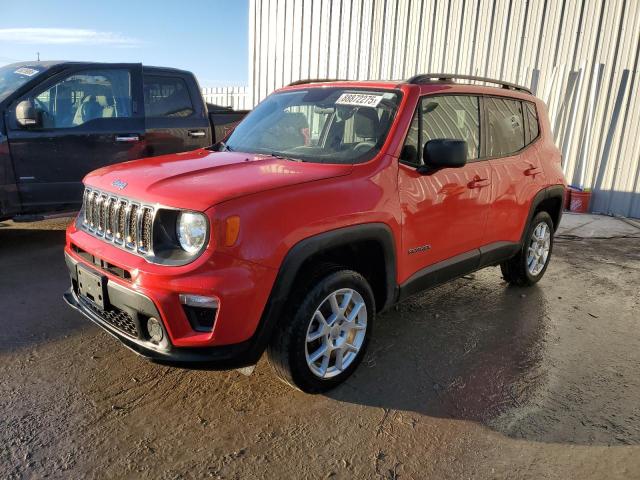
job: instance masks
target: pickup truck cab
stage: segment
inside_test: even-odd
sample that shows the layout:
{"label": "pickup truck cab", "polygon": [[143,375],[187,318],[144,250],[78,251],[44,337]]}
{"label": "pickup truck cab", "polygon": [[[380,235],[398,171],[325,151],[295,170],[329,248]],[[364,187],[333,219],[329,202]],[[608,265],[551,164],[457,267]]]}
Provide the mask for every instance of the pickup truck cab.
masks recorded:
{"label": "pickup truck cab", "polygon": [[[197,81],[192,73],[175,69],[143,66],[139,64],[121,64],[49,61],[45,62],[26,62],[0,67],[0,219],[12,217],[79,209],[82,198],[82,179],[88,172],[104,166],[145,157],[181,152],[207,146],[220,139],[214,135],[242,118],[246,112],[235,112],[219,107],[210,112],[202,97]],[[212,124],[219,118],[222,125]]]}
{"label": "pickup truck cab", "polygon": [[[363,358],[377,313],[415,293],[479,269],[499,265],[507,283],[530,286],[542,279],[551,257],[554,232],[559,223],[565,187],[559,150],[555,147],[545,105],[524,87],[485,78],[426,74],[403,81],[367,81],[297,82],[277,91],[260,103],[215,150],[203,149],[103,168],[86,176],[84,205],[76,221],[68,227],[65,255],[72,286],[64,296],[67,303],[141,355],[166,363],[220,367],[243,367],[255,364],[265,350],[278,377],[307,393],[324,391],[347,379]],[[468,80],[497,84],[497,87],[463,83]]]}

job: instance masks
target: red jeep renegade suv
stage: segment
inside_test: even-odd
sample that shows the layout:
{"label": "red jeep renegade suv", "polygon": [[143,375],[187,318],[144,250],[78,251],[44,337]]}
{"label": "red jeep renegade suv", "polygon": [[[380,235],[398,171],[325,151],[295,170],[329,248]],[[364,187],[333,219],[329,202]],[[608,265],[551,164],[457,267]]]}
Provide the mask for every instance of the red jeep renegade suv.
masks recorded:
{"label": "red jeep renegade suv", "polygon": [[[506,282],[521,286],[533,285],[544,275],[551,255],[554,231],[560,220],[565,183],[544,104],[523,87],[484,78],[444,75],[421,75],[404,82],[301,81],[277,91],[257,106],[225,141],[212,148],[125,163],[97,170],[85,177],[84,205],[75,223],[68,228],[65,252],[72,285],[64,300],[138,353],[159,362],[216,368],[254,366],[265,350],[277,375],[305,392],[321,392],[347,379],[361,361],[371,336],[375,315],[412,294],[483,267],[500,265]],[[458,80],[491,83],[498,87],[463,84]]]}

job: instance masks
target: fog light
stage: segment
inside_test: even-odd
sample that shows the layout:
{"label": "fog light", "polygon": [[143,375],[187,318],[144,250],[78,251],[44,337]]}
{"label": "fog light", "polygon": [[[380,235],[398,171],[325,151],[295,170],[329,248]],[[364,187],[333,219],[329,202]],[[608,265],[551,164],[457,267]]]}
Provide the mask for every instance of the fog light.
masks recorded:
{"label": "fog light", "polygon": [[186,316],[193,330],[200,332],[212,332],[215,320],[219,306],[219,302],[217,298],[197,295],[180,294],[179,298]]}
{"label": "fog light", "polygon": [[180,302],[184,305],[201,308],[218,309],[218,302],[217,298],[197,295],[181,294],[179,296]]}
{"label": "fog light", "polygon": [[155,317],[150,317],[147,321],[147,330],[151,340],[156,343],[160,343],[162,340],[164,335],[162,327],[159,321]]}

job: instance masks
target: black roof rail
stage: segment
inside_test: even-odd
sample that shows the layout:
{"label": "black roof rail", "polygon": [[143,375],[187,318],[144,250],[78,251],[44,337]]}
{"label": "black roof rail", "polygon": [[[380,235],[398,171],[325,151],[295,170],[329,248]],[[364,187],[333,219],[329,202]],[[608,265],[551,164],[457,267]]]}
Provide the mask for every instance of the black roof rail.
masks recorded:
{"label": "black roof rail", "polygon": [[420,74],[412,77],[407,80],[406,83],[413,84],[422,84],[435,81],[438,82],[442,82],[453,83],[453,80],[470,80],[496,84],[503,88],[517,90],[532,94],[531,90],[526,87],[512,83],[485,77],[479,77],[479,76],[455,74],[437,73],[428,73],[426,74]]}
{"label": "black roof rail", "polygon": [[312,83],[336,82],[347,81],[349,81],[345,79],[302,79],[290,83],[286,86],[293,86]]}

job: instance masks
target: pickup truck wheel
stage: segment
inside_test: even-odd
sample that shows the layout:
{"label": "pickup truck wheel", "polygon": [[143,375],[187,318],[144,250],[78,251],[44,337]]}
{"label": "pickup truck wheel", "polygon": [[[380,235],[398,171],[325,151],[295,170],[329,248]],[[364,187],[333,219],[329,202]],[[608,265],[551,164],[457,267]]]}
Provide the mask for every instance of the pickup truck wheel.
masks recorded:
{"label": "pickup truck wheel", "polygon": [[267,350],[269,362],[279,377],[288,384],[307,393],[319,393],[333,388],[348,378],[361,362],[370,337],[375,315],[375,303],[373,293],[367,281],[357,271],[341,270],[323,277],[298,296],[298,308],[293,308],[293,317],[280,332],[274,333],[274,338]]}
{"label": "pickup truck wheel", "polygon": [[529,225],[521,251],[514,257],[507,261],[501,264],[501,270],[504,278],[509,284],[520,286],[531,286],[540,280],[544,274],[546,270],[550,260],[553,244],[553,222],[549,214],[543,211],[538,213],[533,219]]}

